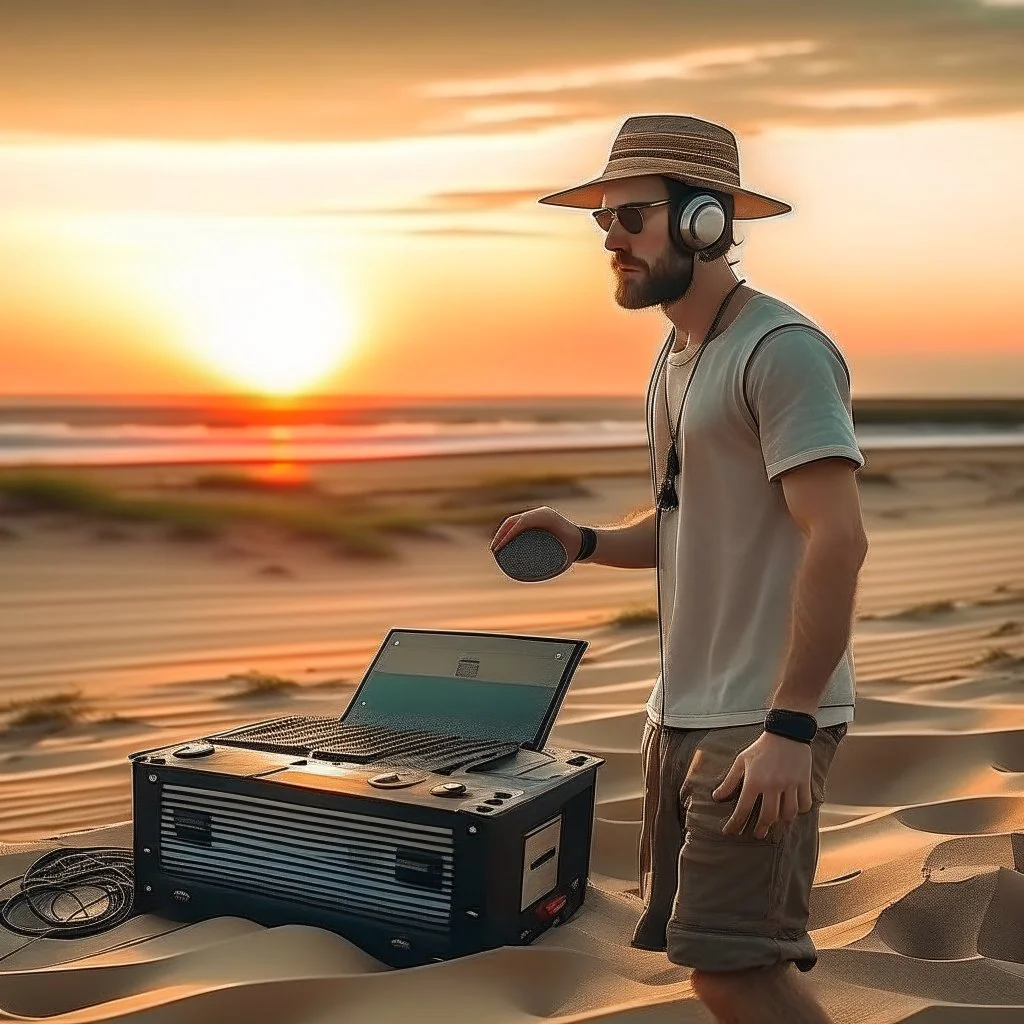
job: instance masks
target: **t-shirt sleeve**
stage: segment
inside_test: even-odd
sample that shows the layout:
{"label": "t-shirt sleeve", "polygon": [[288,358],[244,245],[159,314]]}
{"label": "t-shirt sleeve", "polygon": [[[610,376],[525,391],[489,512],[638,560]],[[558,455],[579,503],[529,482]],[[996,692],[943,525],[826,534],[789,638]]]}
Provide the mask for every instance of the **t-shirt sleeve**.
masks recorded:
{"label": "t-shirt sleeve", "polygon": [[779,475],[804,463],[827,457],[838,456],[852,460],[859,470],[865,461],[858,445],[853,424],[850,385],[846,362],[828,340],[810,329],[797,326],[779,331],[762,342],[752,354],[746,367],[744,392],[748,407],[756,422],[765,466],[769,481],[774,481]]}

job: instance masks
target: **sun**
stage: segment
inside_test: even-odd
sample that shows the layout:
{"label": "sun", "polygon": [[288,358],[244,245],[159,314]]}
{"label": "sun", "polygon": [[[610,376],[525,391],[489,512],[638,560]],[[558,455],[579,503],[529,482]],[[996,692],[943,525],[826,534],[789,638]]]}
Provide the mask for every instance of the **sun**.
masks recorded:
{"label": "sun", "polygon": [[272,395],[293,395],[308,389],[341,366],[354,349],[355,327],[352,302],[338,281],[331,279],[314,261],[280,243],[238,240],[204,245],[190,252],[179,279],[176,303],[182,341],[208,366],[231,383]]}

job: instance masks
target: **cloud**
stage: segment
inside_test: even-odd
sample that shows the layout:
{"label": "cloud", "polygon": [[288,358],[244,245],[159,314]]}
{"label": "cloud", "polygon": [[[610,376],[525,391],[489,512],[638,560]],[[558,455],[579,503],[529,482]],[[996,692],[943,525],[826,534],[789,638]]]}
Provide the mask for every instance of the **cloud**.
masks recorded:
{"label": "cloud", "polygon": [[514,206],[526,202],[535,202],[546,191],[527,189],[516,189],[518,190],[469,191],[435,194],[429,197],[429,202],[436,208],[446,210],[487,210]]}
{"label": "cloud", "polygon": [[819,4],[804,0],[732,0],[727,4],[677,0],[630,0],[626,16],[621,0],[518,0],[513,4],[482,4],[477,0],[380,0],[355,6],[331,0],[247,0],[243,19],[236,5],[194,0],[55,0],[46,3],[0,0],[0,133],[228,141],[234,139],[366,141],[436,135],[526,132],[649,111],[695,112],[750,133],[777,125],[853,124],[1004,113],[1024,109],[1020,55],[1024,50],[1024,3],[972,0],[839,0]]}
{"label": "cloud", "polygon": [[808,39],[792,42],[712,48],[677,54],[658,59],[615,63],[563,69],[544,73],[524,73],[504,78],[431,83],[421,87],[420,94],[430,97],[488,97],[540,93],[553,93],[619,84],[629,85],[643,82],[677,80],[692,80],[706,77],[709,69],[728,67],[740,68],[767,59],[815,52],[816,44]]}
{"label": "cloud", "polygon": [[416,235],[440,237],[551,237],[551,232],[536,230],[518,230],[491,228],[450,227],[412,229],[400,233]]}
{"label": "cloud", "polygon": [[864,88],[860,89],[840,89],[832,91],[808,92],[792,91],[783,95],[784,101],[797,106],[804,106],[822,110],[883,110],[888,108],[929,107],[941,102],[946,94],[941,90],[932,90],[921,88]]}
{"label": "cloud", "polygon": [[555,187],[531,189],[466,191],[459,192],[437,193],[425,196],[419,205],[387,206],[337,206],[313,208],[300,211],[304,214],[316,216],[404,216],[408,215],[468,213],[484,212],[505,209],[529,202],[535,202],[542,196],[556,190]]}

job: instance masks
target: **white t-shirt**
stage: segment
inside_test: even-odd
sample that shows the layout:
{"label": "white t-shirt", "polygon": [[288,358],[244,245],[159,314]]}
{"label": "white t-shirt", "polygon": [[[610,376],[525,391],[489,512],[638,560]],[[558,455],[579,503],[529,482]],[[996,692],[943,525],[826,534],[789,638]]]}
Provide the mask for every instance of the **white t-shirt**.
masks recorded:
{"label": "white t-shirt", "polygon": [[[675,483],[680,507],[661,513],[659,539],[661,617],[667,680],[664,723],[670,727],[709,728],[762,723],[780,679],[791,641],[792,591],[806,540],[786,506],[780,478],[784,471],[822,457],[841,456],[861,467],[865,464],[853,430],[849,369],[839,348],[808,318],[772,295],[754,294],[727,328],[711,340],[698,361],[695,350],[669,354],[664,371],[655,378],[665,348],[659,350],[648,389],[647,427],[654,467],[653,490],[656,501],[671,444],[665,405],[664,379],[674,432],[686,379],[693,373],[677,442],[681,471]],[[853,720],[855,695],[854,660],[848,645],[825,686],[816,718],[820,727]],[[646,709],[654,723],[662,717],[660,671]]]}

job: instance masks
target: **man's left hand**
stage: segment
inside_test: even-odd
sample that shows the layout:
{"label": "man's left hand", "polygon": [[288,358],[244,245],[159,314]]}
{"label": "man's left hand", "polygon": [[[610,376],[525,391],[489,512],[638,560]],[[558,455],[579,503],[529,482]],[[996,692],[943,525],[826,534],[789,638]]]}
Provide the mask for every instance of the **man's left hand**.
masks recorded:
{"label": "man's left hand", "polygon": [[771,825],[778,821],[789,825],[798,814],[808,812],[812,806],[811,776],[812,758],[810,745],[766,732],[738,754],[725,778],[712,794],[715,800],[724,800],[732,796],[742,778],[742,787],[736,809],[723,827],[723,833],[740,835],[759,795],[762,799],[760,813],[754,832],[755,837],[765,839]]}

